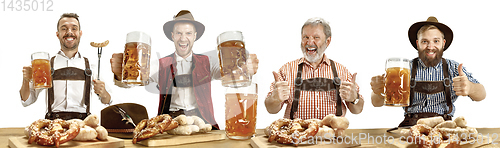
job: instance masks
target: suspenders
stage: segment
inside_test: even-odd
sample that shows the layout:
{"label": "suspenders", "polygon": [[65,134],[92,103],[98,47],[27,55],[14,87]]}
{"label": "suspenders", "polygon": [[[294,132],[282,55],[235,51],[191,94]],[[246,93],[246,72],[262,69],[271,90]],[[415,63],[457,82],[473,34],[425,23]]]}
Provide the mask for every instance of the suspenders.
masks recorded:
{"label": "suspenders", "polygon": [[[88,59],[84,57],[86,70],[83,70],[79,69],[71,67],[70,67],[59,69],[55,71],[53,70],[54,60],[55,56],[51,58],[50,62],[52,69],[53,80],[84,80],[85,82],[83,97],[84,98],[84,102],[87,107],[86,106],[86,111],[87,115],[90,115],[90,96],[91,76],[92,72],[90,69],[89,63]],[[52,87],[48,89],[48,111],[47,115],[50,116],[53,114],[52,109],[52,105],[54,102],[54,88]]]}
{"label": "suspenders", "polygon": [[[334,79],[320,78],[312,78],[304,80],[301,78],[302,76],[303,63],[299,64],[298,67],[297,77],[295,80],[295,90],[294,97],[292,105],[290,112],[290,119],[294,119],[294,115],[298,108],[299,101],[300,99],[300,95],[302,90],[323,91],[328,91],[335,90],[336,102],[336,116],[341,116],[342,114],[342,104],[339,91],[341,81],[337,73],[334,61],[330,60],[332,71],[334,75]],[[332,89],[330,86],[332,83],[334,86]]]}
{"label": "suspenders", "polygon": [[444,58],[442,59],[443,71],[444,78],[443,81],[426,81],[422,82],[422,81],[417,82],[415,79],[416,75],[416,69],[418,62],[418,58],[413,59],[410,86],[410,102],[409,106],[405,108],[405,112],[408,112],[408,108],[412,106],[415,91],[424,93],[428,94],[432,94],[437,93],[443,91],[445,92],[446,101],[449,108],[448,112],[445,114],[449,114],[453,111],[453,107],[451,99],[451,81],[449,77],[448,66],[447,62]]}

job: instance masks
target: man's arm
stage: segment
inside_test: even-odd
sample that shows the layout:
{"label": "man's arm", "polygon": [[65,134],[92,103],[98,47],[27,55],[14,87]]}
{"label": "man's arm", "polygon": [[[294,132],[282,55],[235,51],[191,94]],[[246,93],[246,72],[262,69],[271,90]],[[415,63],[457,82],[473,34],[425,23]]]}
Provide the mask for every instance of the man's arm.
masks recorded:
{"label": "man's arm", "polygon": [[290,97],[290,89],[287,81],[281,81],[279,77],[279,74],[273,71],[273,76],[274,74],[275,82],[271,85],[273,85],[273,88],[271,88],[271,91],[268,95],[265,100],[266,109],[267,109],[269,113],[274,114],[278,113],[281,109],[282,107],[282,103]]}
{"label": "man's arm", "polygon": [[459,75],[453,78],[453,89],[456,93],[456,95],[461,96],[469,96],[472,100],[476,101],[480,101],[484,100],[486,96],[486,92],[484,87],[482,84],[476,83],[469,81],[469,77],[464,71],[463,64],[458,65],[458,71]]}
{"label": "man's arm", "polygon": [[373,106],[376,107],[380,107],[384,105],[385,98],[381,94],[383,93],[384,89],[385,80],[383,75],[378,75],[371,78],[371,82],[370,83],[372,91],[371,96],[371,101]]}

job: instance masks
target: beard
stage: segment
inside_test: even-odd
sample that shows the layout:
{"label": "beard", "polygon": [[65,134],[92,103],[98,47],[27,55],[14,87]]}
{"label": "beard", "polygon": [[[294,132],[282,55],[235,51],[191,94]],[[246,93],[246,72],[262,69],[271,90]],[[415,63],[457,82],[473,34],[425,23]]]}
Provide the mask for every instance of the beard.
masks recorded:
{"label": "beard", "polygon": [[420,50],[418,51],[419,57],[427,67],[432,67],[437,66],[437,64],[441,61],[443,54],[444,51],[443,50],[439,50],[435,51],[436,53],[436,54],[435,58],[431,59],[426,56],[425,50]]}
{"label": "beard", "polygon": [[[302,50],[303,54],[306,60],[312,63],[318,62],[318,61],[322,59],[323,55],[323,54],[325,50],[320,50],[316,45],[312,45],[312,46],[307,45],[304,47],[303,45]],[[307,49],[309,48],[312,47],[316,48],[316,54],[313,56],[308,54],[307,51],[308,53]]]}
{"label": "beard", "polygon": [[[61,38],[60,39],[61,48],[62,46],[64,50],[75,50],[79,45],[80,39],[78,37],[74,36],[66,35],[67,36],[64,36]],[[74,39],[74,45],[72,46],[65,43],[65,38],[68,37],[73,37]]]}

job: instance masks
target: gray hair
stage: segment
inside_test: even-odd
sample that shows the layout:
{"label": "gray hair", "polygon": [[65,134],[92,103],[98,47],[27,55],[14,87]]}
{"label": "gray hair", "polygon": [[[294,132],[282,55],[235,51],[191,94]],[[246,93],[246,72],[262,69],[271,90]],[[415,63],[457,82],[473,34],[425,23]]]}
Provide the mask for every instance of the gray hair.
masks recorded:
{"label": "gray hair", "polygon": [[306,21],[302,27],[302,31],[304,27],[310,25],[315,26],[321,24],[323,26],[323,30],[326,37],[327,38],[331,36],[331,29],[329,25],[329,22],[328,22],[322,18],[318,17],[313,17],[315,18],[311,18]]}

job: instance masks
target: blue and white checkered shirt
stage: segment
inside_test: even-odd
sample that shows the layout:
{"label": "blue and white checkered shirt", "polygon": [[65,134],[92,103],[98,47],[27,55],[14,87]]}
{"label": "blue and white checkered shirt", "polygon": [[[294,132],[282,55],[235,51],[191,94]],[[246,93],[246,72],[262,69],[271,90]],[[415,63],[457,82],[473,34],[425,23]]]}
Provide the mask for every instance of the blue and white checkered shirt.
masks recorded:
{"label": "blue and white checkered shirt", "polygon": [[[449,108],[447,105],[444,91],[434,94],[426,94],[418,92],[415,92],[413,100],[411,106],[405,114],[412,113],[419,113],[430,112],[437,113],[442,115],[448,112]],[[443,81],[444,77],[442,69],[442,62],[440,61],[438,65],[434,67],[429,67],[425,66],[420,58],[418,58],[416,81]],[[448,65],[448,69],[451,82],[453,83],[453,78],[459,75],[458,70],[459,63],[453,60],[445,59]],[[480,83],[475,79],[473,78],[471,73],[467,72],[466,68],[464,66],[463,71],[468,78],[468,80],[474,83]],[[453,89],[452,85],[451,95],[452,103],[456,101],[458,97]],[[455,107],[453,104],[453,110],[449,115],[453,116],[455,112]],[[410,69],[412,68],[414,60],[412,60],[410,64]],[[403,107],[404,110],[407,107]]]}

